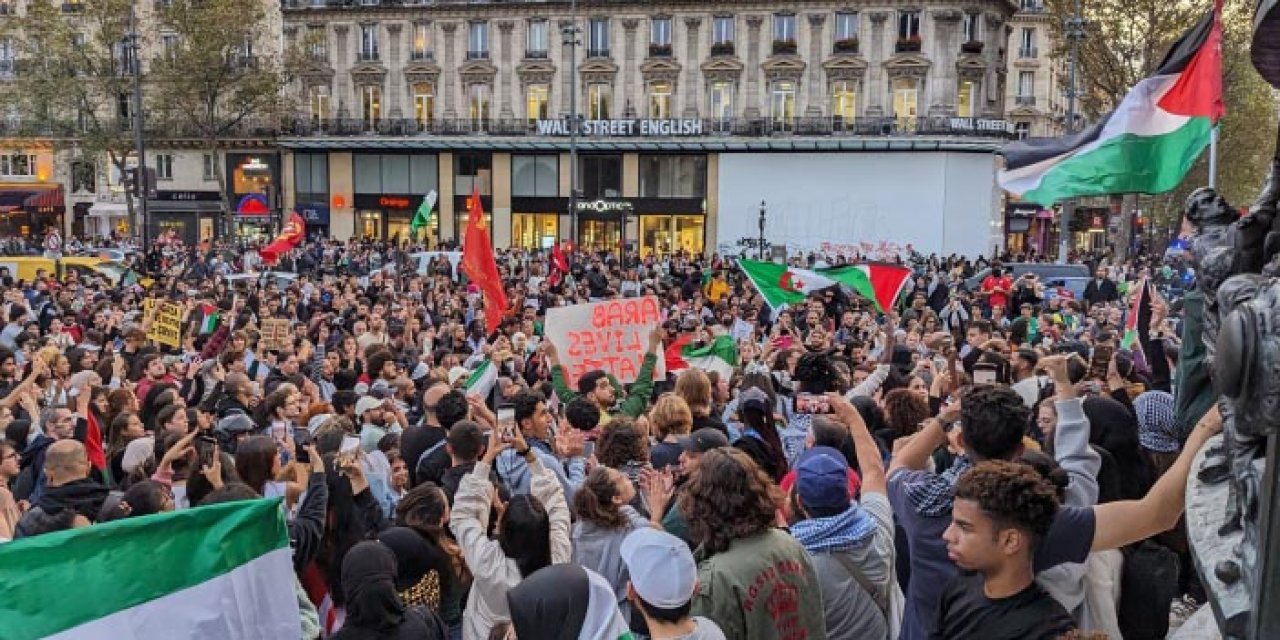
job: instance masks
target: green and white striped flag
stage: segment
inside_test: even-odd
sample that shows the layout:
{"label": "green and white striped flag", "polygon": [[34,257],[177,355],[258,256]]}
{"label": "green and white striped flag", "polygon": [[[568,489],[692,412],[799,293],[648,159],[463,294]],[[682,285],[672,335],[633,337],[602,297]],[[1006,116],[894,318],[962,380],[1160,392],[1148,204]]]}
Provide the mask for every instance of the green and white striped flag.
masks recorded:
{"label": "green and white striped flag", "polygon": [[253,500],[228,503],[134,518],[17,540],[0,546],[0,637],[7,639],[214,638],[229,640],[300,637],[301,627],[288,534],[278,500]]}
{"label": "green and white striped flag", "polygon": [[482,398],[487,398],[498,380],[498,367],[489,358],[485,358],[472,372],[464,384],[466,395],[477,395]]}

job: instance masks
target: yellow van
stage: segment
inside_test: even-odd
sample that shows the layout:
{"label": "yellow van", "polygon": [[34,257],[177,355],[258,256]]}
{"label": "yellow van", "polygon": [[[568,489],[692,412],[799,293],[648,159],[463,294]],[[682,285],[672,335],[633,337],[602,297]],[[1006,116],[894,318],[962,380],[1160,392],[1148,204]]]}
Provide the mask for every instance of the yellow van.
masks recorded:
{"label": "yellow van", "polygon": [[[41,275],[53,275],[60,281],[65,280],[68,271],[75,272],[79,278],[96,277],[103,278],[117,287],[128,270],[124,264],[94,256],[67,256],[57,261],[39,256],[0,256],[0,269],[7,269],[9,275],[17,280],[31,282]],[[152,281],[147,278],[137,278],[146,287]]]}

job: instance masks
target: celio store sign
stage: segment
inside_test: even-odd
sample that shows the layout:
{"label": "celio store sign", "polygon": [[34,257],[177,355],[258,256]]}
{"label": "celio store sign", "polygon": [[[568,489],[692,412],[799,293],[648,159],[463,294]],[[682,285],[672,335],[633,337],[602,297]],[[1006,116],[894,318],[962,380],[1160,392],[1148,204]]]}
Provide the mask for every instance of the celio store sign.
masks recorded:
{"label": "celio store sign", "polygon": [[[704,134],[703,120],[694,118],[688,119],[629,119],[583,120],[578,134],[584,136],[617,137],[670,137],[699,136]],[[569,118],[553,120],[537,120],[537,131],[539,135],[550,136],[568,136],[572,134],[573,125]]]}

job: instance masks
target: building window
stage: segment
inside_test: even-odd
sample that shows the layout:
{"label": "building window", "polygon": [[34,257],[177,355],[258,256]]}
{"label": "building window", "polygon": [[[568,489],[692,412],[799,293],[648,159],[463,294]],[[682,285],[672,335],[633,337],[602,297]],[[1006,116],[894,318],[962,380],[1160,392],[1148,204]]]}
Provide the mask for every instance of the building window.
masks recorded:
{"label": "building window", "polygon": [[657,46],[665,46],[670,47],[672,40],[672,19],[669,17],[657,17],[650,20],[651,33],[650,36],[650,44]]}
{"label": "building window", "polygon": [[899,13],[898,20],[898,36],[900,40],[918,39],[920,36],[920,13],[917,11],[904,11]]}
{"label": "building window", "polygon": [[775,127],[789,127],[795,115],[796,97],[796,84],[792,81],[775,81],[770,88],[770,116]]}
{"label": "building window", "polygon": [[559,231],[559,213],[512,213],[512,231],[511,240],[512,246],[527,249],[551,249],[557,242]]}
{"label": "building window", "polygon": [[548,115],[549,95],[548,85],[544,84],[530,84],[526,89],[526,113],[529,120],[547,119]]}
{"label": "building window", "polygon": [[854,124],[857,112],[857,89],[854,81],[845,80],[832,82],[832,116],[840,119],[847,125]]}
{"label": "building window", "polygon": [[649,85],[648,115],[650,118],[661,119],[671,118],[672,108],[672,85],[668,82],[654,82]]}
{"label": "building window", "polygon": [[431,58],[431,39],[430,34],[431,24],[422,22],[413,24],[411,58],[414,60],[426,60]]}
{"label": "building window", "polygon": [[587,90],[588,110],[588,118],[595,120],[600,120],[609,119],[610,115],[610,99],[611,89],[610,85],[597,83],[589,85]]}
{"label": "building window", "polygon": [[323,85],[319,86],[314,86],[309,89],[309,111],[313,124],[318,124],[322,123],[330,118],[330,90],[328,86]]}
{"label": "building window", "polygon": [[727,120],[733,117],[734,111],[734,84],[727,81],[716,81],[711,83],[709,93],[710,114],[713,119]]}
{"label": "building window", "polygon": [[531,58],[547,58],[549,41],[548,36],[548,21],[544,19],[535,19],[528,22],[526,53],[526,57]]}
{"label": "building window", "polygon": [[1030,122],[1016,122],[1014,128],[1016,137],[1020,140],[1025,139],[1030,136]]}
{"label": "building window", "polygon": [[1017,93],[1017,98],[1019,105],[1025,105],[1029,106],[1034,104],[1035,85],[1035,75],[1034,71],[1021,71],[1018,78]]}
{"label": "building window", "polygon": [[327,38],[324,25],[310,25],[308,29],[307,41],[309,45],[309,52],[312,60],[319,62],[327,62]]}
{"label": "building window", "polygon": [[473,123],[483,126],[488,120],[490,116],[490,88],[488,84],[478,83],[469,84],[467,89],[468,101],[468,114]]}
{"label": "building window", "polygon": [[640,197],[673,198],[700,198],[706,195],[707,157],[702,155],[684,156],[680,155],[642,155],[639,159]]}
{"label": "building window", "polygon": [[858,38],[858,14],[855,12],[844,11],[835,13],[835,26],[834,37],[837,42],[855,40]]}
{"label": "building window", "polygon": [[589,26],[588,57],[608,57],[610,45],[609,32],[609,18],[591,18]]}
{"label": "building window", "polygon": [[775,14],[773,17],[773,40],[776,42],[795,42],[797,37],[796,18],[795,14]]}
{"label": "building window", "polygon": [[96,192],[96,181],[97,177],[96,166],[91,162],[80,160],[72,162],[71,167],[72,191],[75,193],[91,193]]}
{"label": "building window", "polygon": [[1036,49],[1036,31],[1034,27],[1023,27],[1021,30],[1019,53],[1019,57],[1024,58],[1036,58],[1038,53]]}
{"label": "building window", "polygon": [[[470,196],[476,188],[481,195],[492,195],[491,187],[492,167],[491,154],[487,152],[460,152],[455,155],[455,194],[459,196]],[[465,229],[466,212],[464,207],[462,212]]]}
{"label": "building window", "polygon": [[32,154],[14,153],[9,154],[0,154],[0,176],[5,177],[11,177],[30,178],[36,176],[36,156]]}
{"label": "building window", "polygon": [[593,200],[603,198],[616,198],[621,196],[622,176],[622,157],[618,155],[586,155],[579,158],[580,188],[585,198]]}
{"label": "building window", "polygon": [[901,125],[913,126],[918,115],[918,105],[919,87],[918,80],[914,78],[895,78],[893,82],[893,109],[894,117],[899,120]]}
{"label": "building window", "polygon": [[472,22],[469,24],[468,47],[467,57],[472,60],[481,59],[488,59],[489,55],[489,26],[487,22]]}
{"label": "building window", "polygon": [[365,24],[361,26],[361,35],[359,57],[361,61],[375,61],[379,59],[378,35],[377,25],[371,24]]}
{"label": "building window", "polygon": [[295,153],[294,158],[294,185],[297,203],[327,203],[329,190],[328,171],[328,153]]}
{"label": "building window", "polygon": [[559,195],[559,181],[558,177],[559,155],[513,155],[512,160],[512,195],[518,197],[555,197]]}
{"label": "building window", "polygon": [[214,154],[203,154],[202,161],[203,170],[202,173],[202,179],[205,181],[212,181],[217,179],[216,173],[217,165],[217,156]]}
{"label": "building window", "polygon": [[961,117],[970,118],[975,116],[975,108],[974,103],[978,96],[976,80],[961,80],[958,85],[957,102],[957,116]]}
{"label": "building window", "polygon": [[432,122],[434,115],[434,87],[432,83],[428,82],[421,82],[413,84],[413,99],[415,119],[420,128],[425,128]]}
{"label": "building window", "polygon": [[688,254],[700,254],[704,251],[705,217],[701,215],[641,215],[640,220],[640,233],[639,250],[642,257],[647,257],[652,255],[666,256],[682,251]]}
{"label": "building window", "polygon": [[964,13],[962,25],[965,42],[982,41],[981,30],[981,25],[982,15],[975,13]]}
{"label": "building window", "polygon": [[361,106],[362,120],[365,127],[371,129],[376,127],[380,121],[381,117],[381,87],[374,85],[361,86]]}
{"label": "building window", "polygon": [[712,45],[732,45],[735,37],[735,18],[732,16],[715,16],[713,22]]}
{"label": "building window", "polygon": [[155,168],[157,180],[173,180],[173,172],[174,156],[171,154],[158,154],[155,159]]}
{"label": "building window", "polygon": [[0,75],[6,75],[10,74],[14,71],[15,47],[13,40],[8,38],[0,39]]}
{"label": "building window", "polygon": [[161,33],[160,40],[162,54],[165,59],[171,61],[176,59],[178,51],[178,36],[174,33]]}
{"label": "building window", "polygon": [[121,127],[125,127],[130,125],[132,118],[132,106],[131,95],[126,92],[122,92],[117,95],[116,105],[117,117]]}

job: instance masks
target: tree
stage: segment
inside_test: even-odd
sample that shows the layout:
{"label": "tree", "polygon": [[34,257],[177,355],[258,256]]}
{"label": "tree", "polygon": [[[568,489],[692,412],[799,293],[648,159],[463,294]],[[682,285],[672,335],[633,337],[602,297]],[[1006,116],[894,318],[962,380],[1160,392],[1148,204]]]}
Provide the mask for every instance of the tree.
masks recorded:
{"label": "tree", "polygon": [[[256,126],[266,138],[274,135],[281,117],[290,112],[292,105],[285,91],[302,59],[296,47],[281,51],[273,44],[279,42],[278,4],[273,6],[262,0],[175,0],[160,10],[156,20],[176,37],[173,46],[159,52],[152,62],[152,73],[161,89],[155,95],[157,120],[166,131],[177,131],[200,140],[205,151],[216,155],[230,137]],[[214,172],[222,195],[224,217],[232,208],[227,195],[226,176],[218,165]]]}
{"label": "tree", "polygon": [[[1172,44],[1209,9],[1208,3],[1161,0],[1090,0],[1081,3],[1088,34],[1079,47],[1078,72],[1081,82],[1080,110],[1091,121],[1113,109],[1136,83],[1154,71]],[[1252,67],[1249,57],[1252,4],[1248,3],[1226,3],[1223,19],[1223,88],[1227,112],[1220,124],[1217,188],[1232,204],[1244,205],[1251,201],[1264,177],[1274,152],[1269,144],[1277,125],[1276,96]],[[1136,205],[1146,211],[1157,229],[1176,229],[1184,200],[1192,190],[1208,183],[1208,152],[1197,162],[1179,187],[1165,194],[1138,197]],[[1061,31],[1077,0],[1050,0],[1049,9],[1055,15],[1057,54],[1065,60],[1067,43]],[[1259,132],[1265,132],[1259,145]]]}
{"label": "tree", "polygon": [[[12,82],[0,84],[0,103],[7,104],[22,123],[24,134],[52,139],[56,148],[74,142],[83,154],[93,158],[95,165],[104,157],[124,176],[128,159],[133,150],[131,126],[133,56],[128,45],[130,1],[126,0],[92,0],[81,3],[61,5],[45,0],[28,2],[23,13],[0,22],[0,37],[11,39],[18,52],[18,62]],[[135,220],[133,195],[126,189],[126,202],[131,220]]]}

